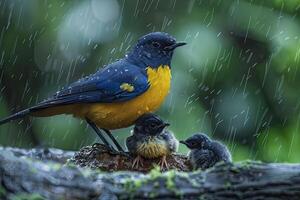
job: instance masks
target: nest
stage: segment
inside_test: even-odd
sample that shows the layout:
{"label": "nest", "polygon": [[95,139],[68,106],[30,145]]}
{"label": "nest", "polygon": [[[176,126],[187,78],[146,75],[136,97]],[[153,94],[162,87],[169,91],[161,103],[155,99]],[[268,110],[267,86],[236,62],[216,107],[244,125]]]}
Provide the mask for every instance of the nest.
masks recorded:
{"label": "nest", "polygon": [[[137,168],[132,168],[133,161],[135,156],[128,156],[120,154],[114,154],[109,152],[103,145],[97,143],[91,146],[87,146],[82,148],[77,152],[74,155],[70,160],[72,162],[77,165],[81,167],[88,167],[94,169],[99,169],[103,171],[109,171],[107,172],[118,171],[129,171],[148,172],[156,166],[158,165],[159,159],[144,159],[143,167],[142,165]],[[191,171],[192,168],[186,156],[179,154],[173,154],[167,157],[167,161],[169,165],[169,169],[160,169],[164,171],[172,169],[179,171]]]}

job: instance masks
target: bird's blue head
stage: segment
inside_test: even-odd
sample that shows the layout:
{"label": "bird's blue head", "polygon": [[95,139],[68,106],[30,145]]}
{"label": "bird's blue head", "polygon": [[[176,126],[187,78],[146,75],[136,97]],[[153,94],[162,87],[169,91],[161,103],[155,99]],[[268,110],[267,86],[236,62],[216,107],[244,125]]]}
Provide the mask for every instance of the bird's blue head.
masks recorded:
{"label": "bird's blue head", "polygon": [[182,46],[186,44],[185,42],[176,42],[176,39],[170,35],[166,33],[160,32],[152,32],[140,38],[135,46],[131,50],[127,57],[128,60],[140,66],[145,67],[150,66],[154,68],[158,67],[161,65],[166,65],[170,66],[170,65],[174,50],[178,47]]}

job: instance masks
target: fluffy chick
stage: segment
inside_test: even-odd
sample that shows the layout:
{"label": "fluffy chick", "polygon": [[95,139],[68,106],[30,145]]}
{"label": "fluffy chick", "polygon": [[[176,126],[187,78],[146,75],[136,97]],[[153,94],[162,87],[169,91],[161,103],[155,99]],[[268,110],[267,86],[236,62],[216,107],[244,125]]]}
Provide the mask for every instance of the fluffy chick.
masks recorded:
{"label": "fluffy chick", "polygon": [[188,158],[192,165],[194,169],[201,169],[203,170],[213,166],[218,162],[222,161],[227,162],[231,162],[231,155],[229,151],[226,146],[219,142],[211,139],[206,135],[202,133],[197,133],[199,134],[195,134],[184,141],[180,141],[180,143],[184,144],[191,150],[188,154]]}
{"label": "fluffy chick", "polygon": [[169,126],[169,124],[164,122],[159,116],[149,113],[151,114],[146,114],[141,116],[136,122],[133,130],[133,134],[126,139],[126,144],[128,151],[132,154],[136,156],[133,163],[132,168],[138,168],[139,166],[143,166],[143,159],[149,159],[160,158],[159,164],[161,168],[169,168],[166,158],[169,155],[177,151],[179,142],[178,141],[171,132],[165,129],[166,126]]}

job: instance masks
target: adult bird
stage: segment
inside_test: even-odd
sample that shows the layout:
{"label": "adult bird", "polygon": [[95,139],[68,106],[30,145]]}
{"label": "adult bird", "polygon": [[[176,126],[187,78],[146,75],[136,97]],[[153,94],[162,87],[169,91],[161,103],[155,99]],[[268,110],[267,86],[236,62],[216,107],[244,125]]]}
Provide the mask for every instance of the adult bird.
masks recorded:
{"label": "adult bird", "polygon": [[117,148],[119,152],[125,152],[122,148],[111,134],[110,130],[127,127],[133,124],[139,116],[157,110],[169,92],[171,79],[171,60],[175,49],[186,44],[183,42],[176,42],[175,38],[166,33],[158,32],[154,32],[141,37],[125,57],[110,64],[93,74],[81,79],[58,91],[52,96],[34,106],[11,115],[1,120],[0,125],[10,121],[18,119],[26,116],[44,117],[62,114],[71,114],[75,117],[83,119],[93,128],[108,149],[112,151],[116,150],[109,143],[104,136],[102,130],[109,136]]}

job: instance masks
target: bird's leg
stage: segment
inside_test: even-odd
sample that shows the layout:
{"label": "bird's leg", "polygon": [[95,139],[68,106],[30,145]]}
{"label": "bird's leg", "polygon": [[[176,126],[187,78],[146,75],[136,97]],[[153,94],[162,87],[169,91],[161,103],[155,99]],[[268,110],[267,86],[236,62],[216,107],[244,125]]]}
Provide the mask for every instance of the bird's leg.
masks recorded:
{"label": "bird's leg", "polygon": [[110,131],[106,129],[103,129],[105,132],[109,137],[114,144],[117,148],[119,152],[121,152],[125,153],[124,149],[122,147],[117,141]]}
{"label": "bird's leg", "polygon": [[105,132],[109,137],[114,144],[117,148],[118,149],[118,153],[116,153],[124,156],[125,156],[129,158],[131,158],[130,154],[127,152],[125,152],[121,145],[120,145],[109,130],[105,129],[103,129]]}
{"label": "bird's leg", "polygon": [[162,169],[166,168],[164,169],[169,169],[169,164],[167,163],[166,156],[163,156],[160,160],[158,164],[159,164],[160,168]]}
{"label": "bird's leg", "polygon": [[86,119],[87,123],[89,124],[99,137],[102,141],[106,147],[109,151],[115,153],[117,152],[109,143],[103,135],[103,134],[99,128],[98,130],[98,128],[95,123],[94,123],[90,120],[87,118]]}
{"label": "bird's leg", "polygon": [[139,155],[137,155],[133,162],[132,167],[134,170],[136,168],[137,170],[140,166],[143,167],[143,158]]}

